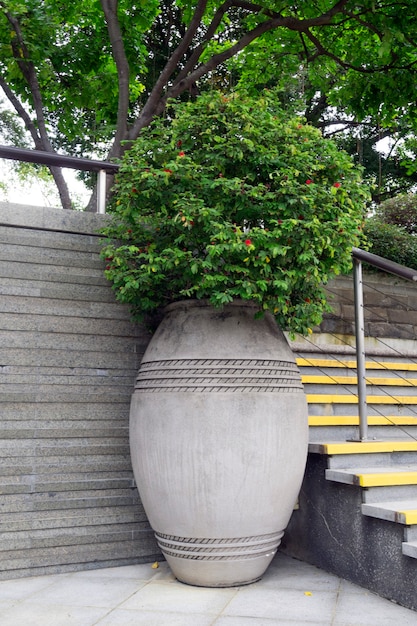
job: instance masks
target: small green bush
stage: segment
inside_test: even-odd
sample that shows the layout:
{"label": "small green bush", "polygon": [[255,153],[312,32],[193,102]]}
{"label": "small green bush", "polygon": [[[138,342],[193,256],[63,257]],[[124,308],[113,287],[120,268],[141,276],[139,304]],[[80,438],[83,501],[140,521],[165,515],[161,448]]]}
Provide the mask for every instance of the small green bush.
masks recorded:
{"label": "small green bush", "polygon": [[401,194],[382,202],[376,210],[376,216],[380,221],[385,223],[403,227],[409,234],[417,234],[417,196],[413,193],[406,194]]}
{"label": "small green bush", "polygon": [[364,228],[364,233],[369,251],[375,254],[411,268],[417,270],[417,237],[411,234],[402,226],[384,223],[380,218],[375,216],[366,220]]}

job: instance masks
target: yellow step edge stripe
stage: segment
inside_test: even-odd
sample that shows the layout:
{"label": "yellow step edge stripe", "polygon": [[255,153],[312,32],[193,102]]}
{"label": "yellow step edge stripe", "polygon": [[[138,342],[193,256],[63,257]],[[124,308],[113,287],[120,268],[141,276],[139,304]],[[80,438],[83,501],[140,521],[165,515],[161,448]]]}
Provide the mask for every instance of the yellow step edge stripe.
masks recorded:
{"label": "yellow step edge stripe", "polygon": [[389,452],[417,451],[417,441],[372,441],[368,442],[344,442],[309,444],[309,448],[311,451],[329,455],[370,453]]}
{"label": "yellow step edge stripe", "polygon": [[[357,376],[336,376],[314,375],[306,375],[302,374],[301,379],[304,384],[330,384],[353,385],[357,385]],[[417,387],[417,379],[392,378],[378,377],[366,377],[366,383],[372,385],[388,386]]]}
{"label": "yellow step edge stripe", "polygon": [[[317,403],[326,404],[357,404],[358,400],[357,396],[353,394],[349,395],[327,394],[306,394],[307,402],[310,404],[319,404]],[[417,404],[417,396],[399,396],[369,395],[367,398],[367,404],[378,404],[411,405]]]}
{"label": "yellow step edge stripe", "polygon": [[397,485],[413,485],[417,484],[417,472],[391,472],[387,473],[359,474],[354,475],[357,480],[356,484],[360,485],[362,487],[394,486]]}
{"label": "yellow step edge stripe", "polygon": [[[342,426],[346,425],[348,426],[352,425],[354,426],[359,425],[359,416],[309,416],[308,419],[309,426]],[[374,426],[380,426],[390,425],[401,426],[413,426],[417,425],[417,417],[407,416],[368,416],[368,424]]]}
{"label": "yellow step edge stripe", "polygon": [[413,524],[417,524],[417,510],[415,509],[411,509],[409,510],[395,512],[399,522],[405,524],[409,525]]}
{"label": "yellow step edge stripe", "polygon": [[[299,367],[326,367],[343,368],[356,369],[357,365],[356,360],[344,360],[309,358],[296,357],[296,362]],[[417,363],[404,363],[388,362],[366,361],[366,369],[396,370],[401,371],[417,371]]]}

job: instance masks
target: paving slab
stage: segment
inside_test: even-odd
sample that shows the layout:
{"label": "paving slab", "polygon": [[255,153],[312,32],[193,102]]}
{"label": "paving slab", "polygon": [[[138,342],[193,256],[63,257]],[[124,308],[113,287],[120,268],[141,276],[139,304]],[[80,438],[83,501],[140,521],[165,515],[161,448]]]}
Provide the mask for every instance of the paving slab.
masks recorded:
{"label": "paving slab", "polygon": [[166,563],[134,565],[19,579],[0,581],[0,626],[266,626],[387,626],[393,624],[404,626],[417,626],[417,612],[402,607],[351,583],[308,564],[278,553],[262,580],[247,586],[223,589],[200,588],[182,584],[175,579]]}

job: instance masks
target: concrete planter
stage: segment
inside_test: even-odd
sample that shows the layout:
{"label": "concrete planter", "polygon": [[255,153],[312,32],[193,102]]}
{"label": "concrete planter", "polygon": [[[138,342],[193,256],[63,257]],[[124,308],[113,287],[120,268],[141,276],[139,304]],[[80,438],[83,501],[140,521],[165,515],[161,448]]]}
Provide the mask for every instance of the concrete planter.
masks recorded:
{"label": "concrete planter", "polygon": [[261,578],[273,557],[289,520],[300,488],[306,462],[308,433],[306,400],[292,352],[271,315],[254,320],[255,307],[238,301],[218,311],[202,301],[188,301],[171,305],[144,355],[132,399],[130,421],[131,452],[134,472],[144,507],[160,547],[177,578],[189,584],[218,587],[246,584]]}

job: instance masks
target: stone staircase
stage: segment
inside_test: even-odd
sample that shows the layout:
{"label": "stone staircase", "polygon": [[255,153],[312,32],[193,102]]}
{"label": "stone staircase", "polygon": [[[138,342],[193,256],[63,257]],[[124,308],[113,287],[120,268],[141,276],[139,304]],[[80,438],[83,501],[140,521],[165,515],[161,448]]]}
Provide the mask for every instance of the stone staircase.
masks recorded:
{"label": "stone staircase", "polygon": [[159,552],[139,499],[131,468],[128,438],[129,402],[141,354],[148,339],[130,320],[129,311],[116,302],[103,273],[103,262],[99,257],[99,239],[96,233],[100,216],[85,216],[70,212],[2,205],[0,209],[0,579],[126,564],[155,559]]}
{"label": "stone staircase", "polygon": [[417,611],[417,360],[390,355],[367,358],[368,440],[360,443],[355,361],[350,354],[299,353],[296,360],[300,368],[309,406],[310,441],[308,462],[298,508],[294,513],[282,546],[284,551],[343,577]]}

